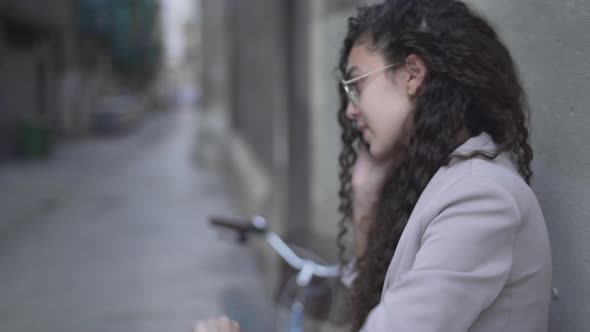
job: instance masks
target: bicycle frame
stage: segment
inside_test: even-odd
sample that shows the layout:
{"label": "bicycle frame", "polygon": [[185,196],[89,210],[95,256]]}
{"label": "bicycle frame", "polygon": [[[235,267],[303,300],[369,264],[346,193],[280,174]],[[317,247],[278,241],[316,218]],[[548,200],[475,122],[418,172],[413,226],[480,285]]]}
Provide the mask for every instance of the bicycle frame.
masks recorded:
{"label": "bicycle frame", "polygon": [[341,274],[341,265],[325,265],[319,264],[311,260],[299,257],[279,235],[273,232],[268,229],[266,219],[260,216],[256,216],[248,221],[239,221],[216,217],[211,218],[211,223],[215,226],[231,229],[238,232],[238,241],[242,243],[247,242],[247,235],[251,233],[264,235],[266,241],[271,248],[290,266],[298,272],[296,277],[297,293],[289,309],[288,326],[288,332],[303,332],[306,290],[314,277],[325,278],[338,278]]}

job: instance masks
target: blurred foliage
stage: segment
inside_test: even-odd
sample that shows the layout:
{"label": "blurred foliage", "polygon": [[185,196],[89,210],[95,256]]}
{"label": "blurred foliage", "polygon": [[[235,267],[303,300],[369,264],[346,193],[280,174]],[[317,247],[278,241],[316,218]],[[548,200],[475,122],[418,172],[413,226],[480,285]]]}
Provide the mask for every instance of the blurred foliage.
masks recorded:
{"label": "blurred foliage", "polygon": [[106,41],[110,46],[113,64],[115,68],[124,74],[142,77],[149,76],[157,69],[162,53],[162,43],[161,26],[159,22],[160,4],[155,0],[73,0],[74,10],[78,31],[83,38],[94,38]]}

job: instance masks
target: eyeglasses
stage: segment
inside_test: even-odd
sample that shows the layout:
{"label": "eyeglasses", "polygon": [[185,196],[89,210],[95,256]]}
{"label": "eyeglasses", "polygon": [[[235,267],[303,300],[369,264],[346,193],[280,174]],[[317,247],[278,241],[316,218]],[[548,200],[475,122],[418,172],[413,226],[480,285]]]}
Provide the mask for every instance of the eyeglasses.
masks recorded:
{"label": "eyeglasses", "polygon": [[394,63],[386,66],[369,72],[349,80],[342,80],[341,82],[350,102],[352,102],[355,107],[358,107],[360,103],[360,94],[354,85],[350,85],[353,83],[377,73],[385,70],[394,66]]}

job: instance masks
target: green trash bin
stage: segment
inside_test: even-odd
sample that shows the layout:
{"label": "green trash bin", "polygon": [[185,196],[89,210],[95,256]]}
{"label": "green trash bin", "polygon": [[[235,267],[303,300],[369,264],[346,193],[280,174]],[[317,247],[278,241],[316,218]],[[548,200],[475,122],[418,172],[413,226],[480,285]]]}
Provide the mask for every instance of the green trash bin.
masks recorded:
{"label": "green trash bin", "polygon": [[20,128],[20,140],[19,149],[23,157],[29,159],[40,159],[49,157],[52,151],[53,144],[52,137],[52,133],[47,121],[41,117],[31,117],[22,120]]}

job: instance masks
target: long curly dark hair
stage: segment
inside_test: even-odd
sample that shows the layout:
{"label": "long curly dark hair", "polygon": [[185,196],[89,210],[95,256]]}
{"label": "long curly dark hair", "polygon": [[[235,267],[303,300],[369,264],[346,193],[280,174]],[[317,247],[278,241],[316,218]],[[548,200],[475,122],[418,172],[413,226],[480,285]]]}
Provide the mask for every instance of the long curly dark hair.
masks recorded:
{"label": "long curly dark hair", "polygon": [[[530,166],[533,155],[528,141],[529,133],[527,128],[529,111],[525,96],[511,55],[488,22],[476,14],[460,1],[450,0],[390,0],[383,4],[361,7],[348,22],[348,31],[340,54],[339,71],[345,75],[349,52],[362,41],[382,55],[387,63],[402,63],[411,53],[420,56],[427,68],[427,74],[414,101],[412,128],[405,133],[408,142],[404,147],[402,161],[389,171],[374,212],[375,218],[368,233],[369,240],[362,256],[357,259],[356,266],[358,273],[351,290],[352,331],[359,331],[369,313],[379,303],[386,272],[404,228],[423,190],[439,168],[450,162],[452,152],[468,138],[485,132],[490,135],[499,148],[493,153],[479,151],[459,158],[465,159],[477,157],[493,159],[505,151],[511,155],[525,181],[529,184],[532,174]],[[342,128],[341,138],[343,145],[339,158],[340,168],[340,231],[338,240],[342,261],[347,263],[349,256],[346,252],[345,239],[352,220],[352,200],[351,171],[356,159],[355,147],[359,136],[346,116],[345,111],[348,102],[343,87],[339,85],[341,104],[338,115],[338,120]]]}

